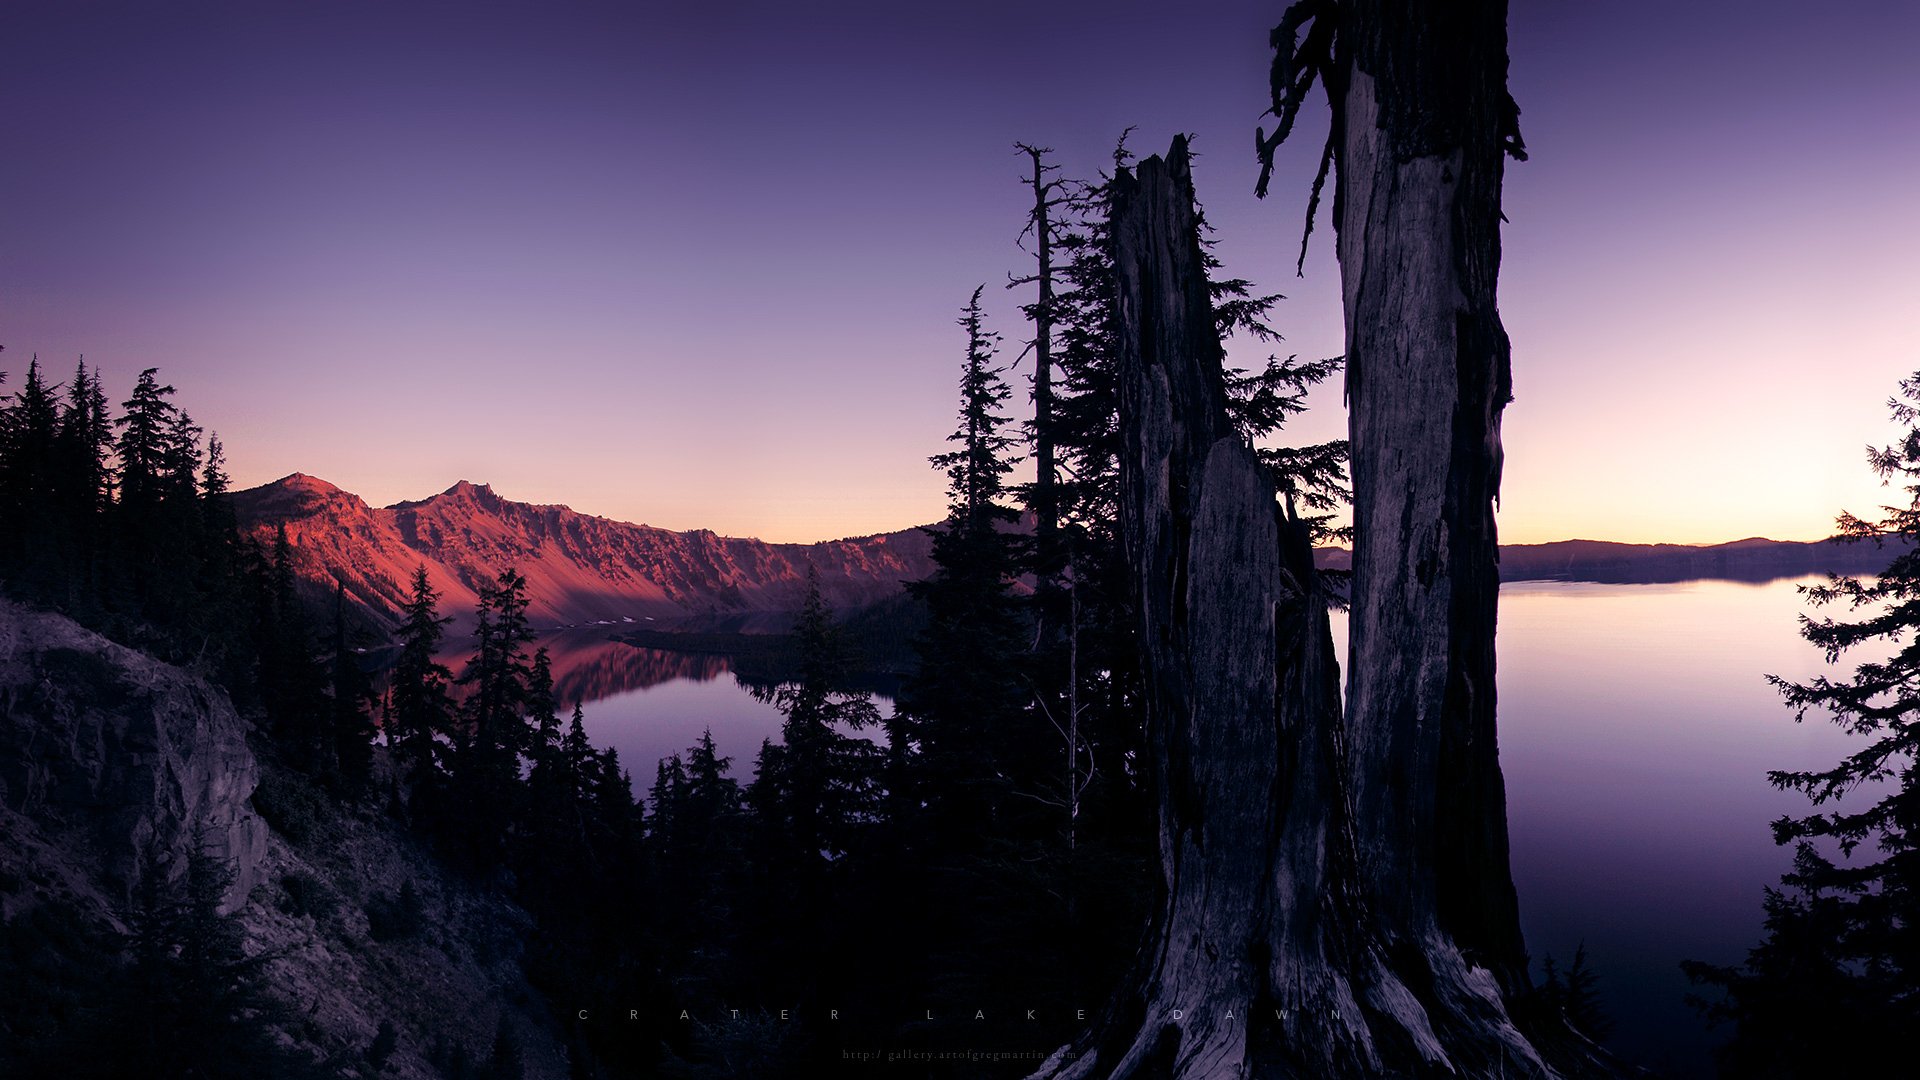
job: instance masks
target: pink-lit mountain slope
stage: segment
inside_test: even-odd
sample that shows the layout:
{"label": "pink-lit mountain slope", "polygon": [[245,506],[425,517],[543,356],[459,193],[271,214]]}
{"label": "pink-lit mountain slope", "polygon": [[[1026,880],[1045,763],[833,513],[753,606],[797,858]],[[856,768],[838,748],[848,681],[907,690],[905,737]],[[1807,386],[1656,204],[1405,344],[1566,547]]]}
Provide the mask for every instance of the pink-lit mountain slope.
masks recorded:
{"label": "pink-lit mountain slope", "polygon": [[393,626],[415,567],[423,564],[442,597],[440,610],[459,619],[456,630],[470,623],[479,586],[511,565],[529,579],[530,615],[536,628],[623,620],[664,623],[798,609],[809,563],[818,568],[824,596],[836,609],[854,609],[896,596],[906,583],[930,574],[930,537],[918,530],[811,544],[777,544],[703,531],[677,532],[580,514],[564,506],[520,503],[501,498],[488,487],[463,481],[431,498],[379,508],[322,480],[298,473],[233,496],[242,526],[270,545],[280,525],[285,525],[296,573],[306,582],[331,591],[334,580],[343,580],[348,596],[371,617]]}

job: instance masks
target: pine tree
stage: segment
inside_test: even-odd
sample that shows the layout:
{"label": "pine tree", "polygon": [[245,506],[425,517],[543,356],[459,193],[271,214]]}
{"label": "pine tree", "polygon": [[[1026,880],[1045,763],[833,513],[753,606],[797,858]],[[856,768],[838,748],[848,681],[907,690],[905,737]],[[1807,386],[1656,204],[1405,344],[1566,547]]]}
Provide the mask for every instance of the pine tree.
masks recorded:
{"label": "pine tree", "polygon": [[254,638],[258,652],[258,687],[270,729],[297,768],[317,777],[330,774],[335,750],[328,740],[330,702],[325,691],[329,675],[319,662],[308,614],[298,594],[290,539],[284,525],[277,526],[271,556],[264,569],[266,580],[257,588]]}
{"label": "pine tree", "polygon": [[1033,326],[1033,335],[1024,354],[1033,357],[1032,396],[1034,410],[1029,429],[1036,475],[1021,495],[1034,516],[1034,566],[1040,640],[1044,643],[1060,634],[1059,578],[1065,567],[1059,543],[1058,465],[1056,459],[1054,409],[1054,327],[1061,313],[1056,293],[1058,274],[1055,259],[1070,225],[1060,212],[1071,202],[1073,185],[1057,175],[1058,167],[1045,162],[1052,149],[1018,142],[1015,148],[1029,158],[1032,173],[1024,180],[1034,198],[1021,238],[1032,242],[1035,265],[1034,274],[1010,277],[1009,288],[1029,284],[1036,286],[1036,298],[1021,309]]}
{"label": "pine tree", "polygon": [[956,520],[967,532],[977,534],[1016,518],[1015,512],[1000,501],[1005,491],[1005,479],[1020,459],[1010,453],[1017,439],[1005,431],[1010,419],[1001,411],[1012,392],[1004,380],[1004,369],[994,365],[1001,336],[986,329],[979,299],[985,287],[976,287],[958,322],[968,335],[960,385],[961,401],[958,429],[947,438],[959,448],[930,458],[932,464],[946,473],[949,481],[950,520]]}
{"label": "pine tree", "polygon": [[[1112,536],[1118,501],[1118,326],[1110,223],[1111,173],[1095,181],[1075,183],[1066,210],[1070,224],[1059,240],[1065,260],[1060,272],[1062,283],[1055,296],[1058,384],[1051,420],[1060,473],[1057,497],[1063,529],[1081,532],[1104,548]],[[1114,170],[1122,169],[1133,159],[1122,134],[1112,154]]]}
{"label": "pine tree", "polygon": [[524,649],[534,638],[527,620],[527,580],[510,567],[481,589],[476,626],[476,652],[460,680],[471,688],[455,734],[452,777],[455,806],[452,818],[442,824],[455,831],[453,839],[469,858],[482,867],[497,865],[505,854],[521,802],[520,757],[530,749],[532,739],[527,714],[532,667]]}
{"label": "pine tree", "polygon": [[1577,946],[1571,962],[1563,971],[1551,953],[1547,954],[1542,963],[1543,979],[1535,991],[1541,1002],[1583,1035],[1596,1042],[1604,1040],[1614,1028],[1613,1021],[1607,1016],[1600,1002],[1597,990],[1598,976],[1588,964],[1583,941]]}
{"label": "pine tree", "polygon": [[1731,1023],[1735,1031],[1721,1058],[1725,1075],[1817,1076],[1866,1074],[1910,1049],[1905,1033],[1920,1030],[1920,372],[1913,374],[1887,404],[1895,424],[1905,428],[1897,442],[1868,451],[1869,463],[1885,485],[1900,485],[1904,501],[1871,521],[1845,512],[1837,519],[1840,539],[1883,545],[1894,552],[1878,577],[1831,575],[1826,583],[1801,588],[1814,609],[1845,605],[1849,618],[1802,616],[1801,635],[1822,650],[1829,664],[1866,652],[1847,677],[1818,676],[1802,682],[1769,675],[1798,722],[1825,716],[1862,741],[1858,749],[1828,769],[1770,771],[1773,786],[1806,795],[1814,810],[1773,822],[1774,841],[1795,846],[1793,869],[1765,895],[1766,937],[1737,968],[1687,963],[1690,977],[1724,989],[1722,1000],[1703,1007],[1711,1020]]}
{"label": "pine tree", "polygon": [[113,503],[113,433],[106,395],[95,372],[90,372],[83,360],[78,363],[60,419],[55,468],[60,536],[68,551],[69,575],[64,596],[56,600],[63,608],[88,623],[97,619],[106,588],[106,519]]}
{"label": "pine tree", "polygon": [[215,432],[209,436],[205,461],[200,476],[200,490],[202,497],[208,501],[210,514],[217,506],[225,506],[222,501],[229,491],[230,478],[226,470],[225,448]]}
{"label": "pine tree", "polygon": [[191,632],[208,644],[204,658],[223,684],[234,687],[246,683],[252,651],[248,642],[235,639],[233,628],[246,625],[243,541],[230,495],[224,448],[217,435],[210,435],[199,481],[199,549],[194,581],[197,594],[189,608]]}
{"label": "pine tree", "polygon": [[685,801],[686,776],[683,758],[678,754],[672,754],[657,761],[655,779],[647,797],[652,810],[648,818],[648,838],[657,850],[664,852],[680,850],[679,816]]}
{"label": "pine tree", "polygon": [[141,372],[131,397],[123,404],[123,414],[113,422],[122,430],[116,447],[119,463],[120,505],[124,512],[138,516],[144,514],[161,501],[169,463],[173,456],[173,438],[178,428],[178,410],[169,399],[176,392],[173,386],[159,384],[155,367]]}
{"label": "pine tree", "polygon": [[959,428],[948,438],[957,448],[930,459],[949,479],[949,512],[944,524],[932,531],[935,574],[909,588],[927,607],[928,623],[916,645],[918,667],[903,689],[901,705],[920,759],[915,788],[944,849],[1000,834],[1009,827],[1010,791],[1019,786],[1031,792],[1041,744],[1025,706],[1029,693],[1020,680],[1026,648],[1025,616],[1010,589],[1021,568],[1019,537],[1008,528],[1018,515],[1005,501],[1005,479],[1015,464],[1009,418],[1001,411],[1011,392],[994,362],[997,336],[985,329],[976,288],[959,321],[968,337],[960,384]]}
{"label": "pine tree", "polygon": [[198,494],[202,462],[200,440],[204,432],[185,410],[175,409],[165,436],[160,481],[164,499],[177,505],[185,504]]}
{"label": "pine tree", "polygon": [[719,755],[709,727],[688,751],[686,762],[685,808],[687,820],[692,823],[691,833],[700,849],[709,850],[740,809],[740,794],[737,783],[727,776],[733,758]]}
{"label": "pine tree", "polygon": [[363,788],[370,775],[373,745],[378,733],[369,710],[375,695],[370,681],[361,667],[349,639],[344,600],[344,583],[336,581],[332,643],[330,722],[327,736],[332,760],[345,789],[355,793]]}
{"label": "pine tree", "polygon": [[840,858],[858,843],[858,835],[871,822],[878,806],[879,753],[873,744],[849,734],[879,721],[869,694],[839,690],[849,662],[845,645],[821,594],[817,568],[809,566],[804,602],[792,633],[798,660],[797,678],[776,688],[770,697],[785,716],[778,753],[767,772],[771,787],[765,800],[786,840],[788,852],[798,865],[814,869]]}
{"label": "pine tree", "polygon": [[125,585],[126,607],[150,623],[171,628],[189,620],[194,599],[190,585],[197,570],[202,513],[198,502],[199,428],[171,399],[175,388],[158,383],[156,368],[142,373],[116,424],[121,429],[116,449],[120,468],[120,489],[112,533],[119,546],[114,565]]}
{"label": "pine tree", "polygon": [[745,895],[742,791],[728,774],[732,759],[718,755],[709,730],[684,755],[675,754],[662,761],[651,795],[653,809],[650,849],[659,879],[657,911],[676,976],[677,992],[700,1004],[718,1004],[730,977],[741,925],[736,913]]}
{"label": "pine tree", "polygon": [[525,721],[531,666],[523,648],[534,639],[527,618],[526,579],[511,567],[501,572],[495,583],[481,587],[476,630],[476,652],[461,681],[474,687],[467,709],[470,742],[476,768],[506,775],[517,771],[517,757],[529,744]]}
{"label": "pine tree", "polygon": [[[519,826],[522,837],[521,850],[516,853],[516,865],[522,869],[522,891],[574,887],[573,882],[585,883],[591,876],[592,861],[587,851],[589,826],[567,740],[562,734],[554,696],[551,661],[546,647],[537,649],[529,676],[527,712],[532,723],[528,773],[525,784],[525,808]],[[573,717],[584,743],[583,716],[576,702]]]}
{"label": "pine tree", "polygon": [[[846,646],[821,595],[817,570],[810,566],[803,605],[791,634],[797,669],[790,681],[756,695],[772,701],[785,716],[779,742],[764,740],[744,802],[751,809],[747,836],[753,877],[740,922],[758,993],[780,997],[803,997],[819,993],[845,968],[830,962],[852,929],[842,925],[857,872],[871,852],[882,800],[879,785],[883,754],[874,744],[849,733],[878,722],[878,714],[867,694],[841,691],[849,659]],[[678,843],[694,825],[685,819],[687,799],[683,793],[677,806],[669,803],[667,828]],[[684,772],[667,775],[686,792],[693,782]]]}
{"label": "pine tree", "polygon": [[403,782],[416,789],[435,782],[439,775],[443,736],[449,737],[453,706],[447,691],[452,672],[436,658],[449,619],[437,614],[438,593],[433,587],[424,565],[419,565],[412,576],[408,598],[403,607],[399,638],[400,650],[390,681],[387,717],[389,746],[394,746]]}
{"label": "pine tree", "polygon": [[536,650],[528,675],[526,712],[530,725],[525,753],[534,768],[551,770],[557,762],[561,741],[561,727],[555,697],[551,658],[546,647],[542,646]]}
{"label": "pine tree", "polygon": [[[1280,494],[1293,511],[1312,511],[1300,515],[1314,543],[1350,539],[1351,530],[1334,524],[1335,516],[1352,501],[1347,477],[1348,441],[1336,440],[1300,447],[1275,446],[1270,441],[1292,419],[1307,410],[1306,396],[1312,387],[1344,370],[1344,357],[1305,361],[1292,354],[1283,359],[1273,354],[1259,370],[1225,368],[1227,411],[1243,438],[1252,444]],[[1193,212],[1202,236],[1202,264],[1213,309],[1217,335],[1223,343],[1237,339],[1262,346],[1280,344],[1283,336],[1268,323],[1283,295],[1255,293],[1250,280],[1221,277],[1222,264],[1214,253],[1210,227],[1197,200]]]}
{"label": "pine tree", "polygon": [[286,1016],[263,979],[262,958],[246,955],[244,929],[236,916],[221,909],[233,878],[228,866],[198,843],[187,852],[185,870],[171,881],[164,865],[152,859],[142,875],[133,909],[127,914],[129,966],[105,1003],[101,1044],[74,1064],[72,1075],[232,1078],[317,1076],[320,1072],[308,1058],[275,1042],[269,1022]]}
{"label": "pine tree", "polygon": [[4,473],[0,473],[0,481],[6,494],[16,507],[40,507],[48,501],[53,477],[59,421],[58,388],[44,382],[36,356],[30,363],[20,390],[14,396],[5,427]]}
{"label": "pine tree", "polygon": [[616,747],[609,747],[599,753],[589,773],[588,799],[599,822],[612,836],[612,846],[617,848],[628,841],[635,822],[636,804],[633,794],[631,777],[621,765]]}
{"label": "pine tree", "polygon": [[1577,946],[1565,977],[1566,992],[1564,1002],[1564,1011],[1569,1021],[1580,1031],[1596,1041],[1604,1041],[1614,1028],[1614,1023],[1602,1007],[1598,992],[1599,977],[1588,963],[1583,941]]}
{"label": "pine tree", "polygon": [[61,421],[61,432],[66,486],[70,489],[77,512],[89,517],[103,513],[113,499],[114,471],[110,462],[114,441],[106,394],[96,372],[90,372],[83,360],[78,363]]}
{"label": "pine tree", "polygon": [[0,534],[0,570],[30,597],[50,600],[65,576],[67,548],[59,525],[58,472],[58,390],[44,382],[36,356],[30,363],[20,390],[13,397],[13,403],[0,414],[0,515],[5,515],[10,527]]}
{"label": "pine tree", "polygon": [[587,767],[593,757],[593,749],[584,730],[584,717],[581,703],[575,702],[567,732],[562,741],[562,759],[564,763],[571,797],[577,801],[583,795]]}
{"label": "pine tree", "polygon": [[[1057,493],[1061,525],[1062,590],[1066,593],[1062,635],[1034,663],[1037,706],[1061,732],[1058,759],[1064,763],[1056,789],[1066,803],[1073,844],[1091,831],[1128,847],[1130,838],[1149,835],[1148,804],[1135,767],[1142,751],[1137,650],[1132,634],[1134,617],[1119,535],[1120,460],[1117,297],[1110,220],[1114,176],[1133,160],[1123,132],[1111,152],[1112,169],[1093,180],[1074,183],[1063,215],[1070,224],[1061,235],[1061,286],[1056,296],[1059,380],[1052,417],[1060,474]],[[1144,860],[1143,849],[1125,857]]]}

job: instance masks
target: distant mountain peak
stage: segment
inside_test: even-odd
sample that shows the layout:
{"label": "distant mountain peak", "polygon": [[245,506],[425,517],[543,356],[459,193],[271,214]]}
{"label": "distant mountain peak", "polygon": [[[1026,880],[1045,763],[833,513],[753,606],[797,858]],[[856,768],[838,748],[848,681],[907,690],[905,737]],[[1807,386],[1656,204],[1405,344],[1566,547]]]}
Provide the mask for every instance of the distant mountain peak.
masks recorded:
{"label": "distant mountain peak", "polygon": [[323,479],[299,472],[295,472],[263,486],[287,491],[314,494],[335,494],[343,490]]}

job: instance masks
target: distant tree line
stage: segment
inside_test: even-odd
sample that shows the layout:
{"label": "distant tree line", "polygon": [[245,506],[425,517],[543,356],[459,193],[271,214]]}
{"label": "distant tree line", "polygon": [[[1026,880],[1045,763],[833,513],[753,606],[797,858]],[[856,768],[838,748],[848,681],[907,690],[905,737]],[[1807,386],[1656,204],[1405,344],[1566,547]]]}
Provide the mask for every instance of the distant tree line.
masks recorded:
{"label": "distant tree line", "polygon": [[255,709],[291,763],[332,787],[358,788],[366,782],[374,733],[371,686],[361,671],[339,602],[329,619],[302,600],[283,529],[269,545],[239,530],[230,501],[224,449],[217,435],[205,433],[151,368],[140,373],[127,399],[113,412],[99,373],[81,361],[66,384],[49,382],[36,358],[30,362],[19,387],[0,406],[0,571],[6,592],[16,600],[66,613],[84,625],[166,660],[196,666],[224,687],[242,710]]}
{"label": "distant tree line", "polygon": [[81,361],[66,384],[49,382],[36,357],[0,413],[0,509],[10,526],[0,534],[0,568],[14,597],[58,609],[166,655],[177,656],[214,641],[233,622],[238,556],[224,498],[227,484],[222,447],[172,402],[173,387],[159,383],[155,369],[144,371],[116,416],[98,374]]}

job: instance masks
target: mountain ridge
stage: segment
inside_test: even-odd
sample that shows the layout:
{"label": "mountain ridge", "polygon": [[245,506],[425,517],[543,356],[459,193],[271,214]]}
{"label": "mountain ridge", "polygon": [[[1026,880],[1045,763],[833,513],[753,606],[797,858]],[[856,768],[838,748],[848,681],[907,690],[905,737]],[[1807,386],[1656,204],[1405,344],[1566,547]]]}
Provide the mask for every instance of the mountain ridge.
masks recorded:
{"label": "mountain ridge", "polygon": [[539,629],[594,623],[682,621],[798,609],[809,564],[818,570],[824,597],[835,608],[849,611],[890,597],[932,572],[931,539],[921,528],[806,544],[781,544],[699,530],[682,532],[583,514],[561,505],[524,503],[502,498],[487,485],[461,480],[439,494],[378,508],[321,478],[298,473],[232,495],[241,527],[267,543],[284,526],[295,573],[317,592],[339,581],[356,607],[384,627],[395,625],[415,566],[426,566],[430,583],[442,594],[441,611],[469,623],[481,587],[512,565],[529,579],[529,614]]}
{"label": "mountain ridge", "polygon": [[[299,472],[232,495],[241,526],[267,544],[285,526],[295,572],[316,597],[339,581],[356,609],[384,630],[396,625],[414,568],[423,565],[458,633],[470,625],[479,590],[510,565],[529,578],[529,613],[538,629],[597,624],[714,627],[724,621],[762,625],[799,609],[809,564],[817,569],[828,605],[847,613],[890,599],[933,572],[930,535],[925,527],[808,543],[776,543],[699,529],[679,531],[581,513],[563,505],[520,502],[502,497],[487,484],[462,479],[437,494],[380,507],[319,477]],[[1756,582],[1822,572],[1873,573],[1883,567],[1889,555],[1874,544],[1831,539],[1802,542],[1749,537],[1717,544],[1648,544],[1578,539],[1500,547],[1501,580],[1660,583],[1704,578]],[[1321,568],[1350,568],[1351,551],[1325,547],[1315,553]]]}
{"label": "mountain ridge", "polygon": [[[1891,554],[1879,544],[1833,538],[1815,541],[1776,541],[1759,536],[1713,544],[1635,543],[1581,539],[1499,546],[1499,569],[1502,582],[1541,581],[1574,581],[1613,584],[1652,584],[1707,579],[1754,583],[1818,573],[1873,574],[1884,568]],[[1316,564],[1323,569],[1349,569],[1352,551],[1344,548],[1317,549]]]}

